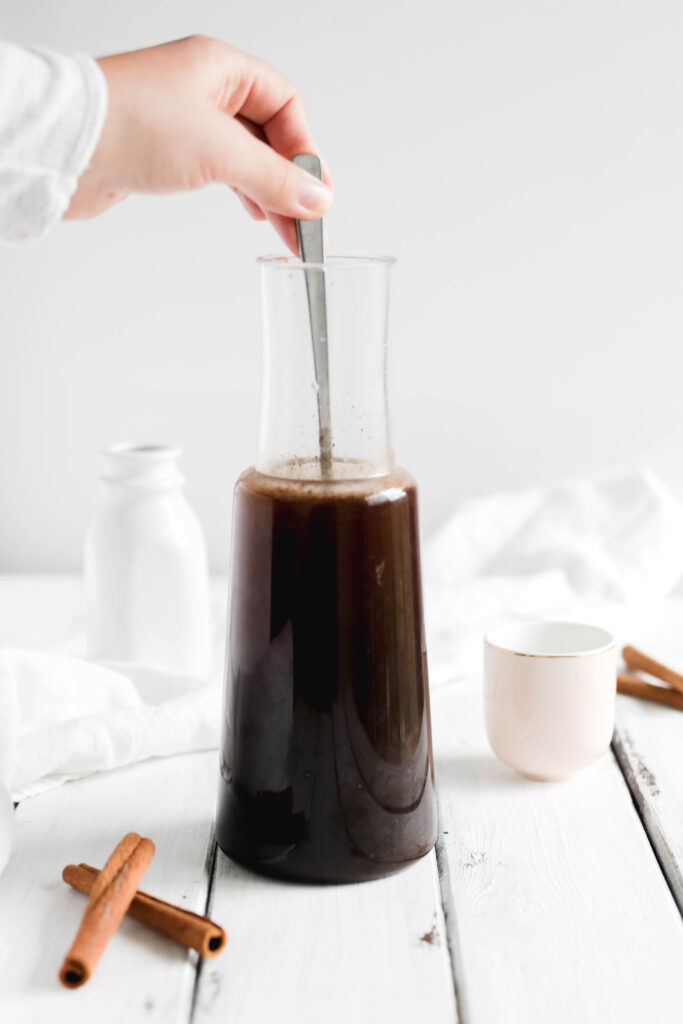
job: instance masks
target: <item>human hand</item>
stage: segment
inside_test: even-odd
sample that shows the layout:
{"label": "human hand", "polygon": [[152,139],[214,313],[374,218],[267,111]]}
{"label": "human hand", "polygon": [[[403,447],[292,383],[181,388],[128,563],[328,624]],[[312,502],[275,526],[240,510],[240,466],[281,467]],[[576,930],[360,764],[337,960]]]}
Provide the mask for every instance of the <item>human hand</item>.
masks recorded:
{"label": "human hand", "polygon": [[302,98],[292,84],[270,66],[219,41],[199,35],[154,47],[103,58],[97,61],[108,83],[109,97],[106,121],[88,169],[81,176],[65,217],[84,218],[96,216],[131,193],[168,193],[200,188],[214,181],[231,186],[254,219],[269,219],[289,248],[299,253],[293,218],[316,219],[326,212],[332,201],[331,178],[325,169],[323,184],[290,162],[297,153],[317,153],[306,119]]}

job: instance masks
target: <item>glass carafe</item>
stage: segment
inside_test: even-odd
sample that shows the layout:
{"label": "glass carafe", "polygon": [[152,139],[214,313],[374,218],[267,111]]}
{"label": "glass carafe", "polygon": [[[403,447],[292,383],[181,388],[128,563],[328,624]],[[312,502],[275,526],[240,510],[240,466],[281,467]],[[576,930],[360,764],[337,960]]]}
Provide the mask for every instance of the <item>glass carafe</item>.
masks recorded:
{"label": "glass carafe", "polygon": [[[263,318],[264,372],[260,438],[256,464],[240,476],[235,489],[221,767],[216,825],[218,843],[227,854],[255,869],[278,877],[319,882],[359,881],[389,874],[421,858],[436,842],[436,816],[421,588],[416,486],[412,477],[394,464],[388,424],[386,382],[388,288],[392,259],[330,257],[322,266],[274,256],[260,260]],[[306,274],[322,274],[326,290],[332,461],[321,460],[321,423],[307,300]]]}

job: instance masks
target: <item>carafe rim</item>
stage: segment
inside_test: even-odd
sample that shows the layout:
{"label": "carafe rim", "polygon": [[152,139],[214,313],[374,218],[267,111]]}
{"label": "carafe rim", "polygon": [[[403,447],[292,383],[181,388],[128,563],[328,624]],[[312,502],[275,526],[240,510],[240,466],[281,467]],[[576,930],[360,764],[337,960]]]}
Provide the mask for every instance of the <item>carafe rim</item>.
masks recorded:
{"label": "carafe rim", "polygon": [[326,255],[324,263],[304,262],[297,257],[271,253],[259,256],[255,261],[259,264],[264,264],[275,269],[291,270],[312,270],[323,271],[328,267],[335,270],[358,270],[373,267],[383,268],[393,266],[396,262],[396,258],[390,255],[357,253],[358,254],[334,254]]}

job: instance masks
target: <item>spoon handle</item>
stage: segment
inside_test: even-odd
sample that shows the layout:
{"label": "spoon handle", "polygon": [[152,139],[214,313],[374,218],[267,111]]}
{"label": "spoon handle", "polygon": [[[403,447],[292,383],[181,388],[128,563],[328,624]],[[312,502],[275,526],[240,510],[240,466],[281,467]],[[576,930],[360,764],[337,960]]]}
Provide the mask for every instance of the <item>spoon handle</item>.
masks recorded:
{"label": "spoon handle", "polygon": [[[321,475],[329,478],[332,474],[332,443],[329,374],[327,313],[324,262],[323,220],[319,219],[310,221],[296,220],[296,224],[301,258],[303,262],[315,264],[316,268],[305,271],[309,316],[317,391],[317,400]],[[293,162],[313,176],[322,181],[322,170],[320,157],[310,154],[301,154],[293,158]]]}

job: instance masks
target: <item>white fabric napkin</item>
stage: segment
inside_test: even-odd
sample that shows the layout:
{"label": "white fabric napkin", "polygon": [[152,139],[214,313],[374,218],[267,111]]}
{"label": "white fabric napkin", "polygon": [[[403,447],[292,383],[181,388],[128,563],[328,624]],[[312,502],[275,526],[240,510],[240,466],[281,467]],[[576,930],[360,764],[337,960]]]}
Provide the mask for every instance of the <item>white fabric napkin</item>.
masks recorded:
{"label": "white fabric napkin", "polygon": [[468,502],[429,540],[424,553],[426,624],[431,682],[434,687],[480,672],[483,633],[499,623],[548,618],[566,618],[605,626],[620,636],[637,627],[641,635],[669,598],[678,596],[683,575],[683,506],[651,471],[641,469],[629,473],[567,482],[496,495]]}
{"label": "white fabric napkin", "polygon": [[38,651],[5,649],[0,652],[0,781],[6,783],[15,801],[76,777],[129,764],[151,757],[181,753],[218,746],[221,689],[216,681],[204,682],[133,664],[107,666],[60,654]]}
{"label": "white fabric napkin", "polygon": [[[93,772],[124,766],[151,757],[215,748],[219,738],[227,582],[222,580],[212,583],[213,648],[211,672],[206,679],[178,676],[145,665],[90,662],[85,657],[83,586],[76,578],[20,576],[0,578],[0,778],[15,801]],[[12,643],[32,645],[26,647],[8,646]]]}
{"label": "white fabric napkin", "polygon": [[[550,617],[566,617],[601,624],[618,632],[655,614],[660,604],[676,593],[683,576],[683,507],[651,472],[639,471],[602,479],[574,481],[466,502],[426,546],[424,561],[427,629],[431,679],[435,687],[479,672],[483,632],[498,622]],[[44,580],[40,599],[32,600],[37,585],[25,577],[0,589],[0,778],[17,800],[73,778],[148,758],[215,747],[219,737],[225,594],[224,582],[214,596],[215,640],[214,669],[208,681],[173,676],[144,666],[95,664],[77,656],[82,650],[82,613],[75,611],[73,583],[70,603],[61,599],[66,584]],[[16,643],[50,644],[53,650],[17,649]]]}

